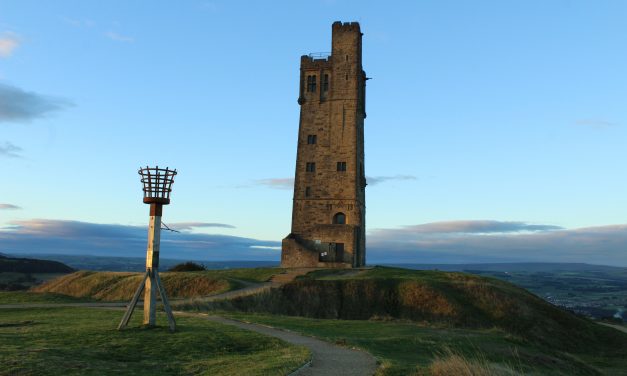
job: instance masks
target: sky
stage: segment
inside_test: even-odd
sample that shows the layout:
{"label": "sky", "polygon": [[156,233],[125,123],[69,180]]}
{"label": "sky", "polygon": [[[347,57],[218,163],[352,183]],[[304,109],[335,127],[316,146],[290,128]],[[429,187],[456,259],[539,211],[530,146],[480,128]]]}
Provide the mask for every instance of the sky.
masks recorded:
{"label": "sky", "polygon": [[297,101],[300,55],[330,51],[332,21],[359,21],[363,34],[363,64],[368,76],[365,140],[367,186],[367,256],[369,262],[452,263],[522,261],[581,262],[627,266],[627,175],[623,167],[627,158],[627,22],[627,1],[496,1],[429,0],[388,2],[327,0],[317,1],[60,1],[0,0],[0,253],[56,253],[143,256],[149,208],[142,204],[138,168],[149,164],[178,169],[170,205],[164,208],[163,222],[182,232],[164,234],[163,258],[279,260],[280,240],[289,233],[299,111]]}

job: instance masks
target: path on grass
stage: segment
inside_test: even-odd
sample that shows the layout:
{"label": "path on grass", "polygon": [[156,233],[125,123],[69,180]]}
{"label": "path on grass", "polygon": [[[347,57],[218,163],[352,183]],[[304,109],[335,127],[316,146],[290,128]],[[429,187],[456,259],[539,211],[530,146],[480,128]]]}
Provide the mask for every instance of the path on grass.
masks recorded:
{"label": "path on grass", "polygon": [[607,323],[602,322],[598,322],[598,324],[608,327],[610,327],[620,331],[624,333],[627,333],[627,327],[626,327],[622,325],[618,325]]}
{"label": "path on grass", "polygon": [[312,354],[312,359],[308,366],[303,367],[291,375],[306,376],[314,375],[319,376],[362,376],[373,375],[377,368],[376,359],[368,353],[360,350],[350,349],[332,344],[315,338],[302,335],[289,331],[261,325],[232,320],[217,316],[206,316],[208,320],[223,324],[236,326],[243,329],[257,332],[266,335],[278,338],[292,344],[308,347]]}

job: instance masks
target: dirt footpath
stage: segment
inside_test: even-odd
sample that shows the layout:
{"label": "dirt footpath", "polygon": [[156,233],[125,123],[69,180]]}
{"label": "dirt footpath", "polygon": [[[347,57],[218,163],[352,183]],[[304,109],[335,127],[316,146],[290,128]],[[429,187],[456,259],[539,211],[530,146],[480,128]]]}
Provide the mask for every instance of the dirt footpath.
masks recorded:
{"label": "dirt footpath", "polygon": [[319,340],[311,337],[301,335],[293,332],[256,324],[245,323],[216,316],[206,316],[209,320],[223,324],[233,325],[243,329],[254,331],[262,334],[278,338],[292,344],[304,346],[310,349],[312,353],[312,360],[310,364],[293,373],[293,375],[304,376],[364,376],[373,375],[377,368],[376,360],[373,356],[366,352],[359,350],[350,349]]}

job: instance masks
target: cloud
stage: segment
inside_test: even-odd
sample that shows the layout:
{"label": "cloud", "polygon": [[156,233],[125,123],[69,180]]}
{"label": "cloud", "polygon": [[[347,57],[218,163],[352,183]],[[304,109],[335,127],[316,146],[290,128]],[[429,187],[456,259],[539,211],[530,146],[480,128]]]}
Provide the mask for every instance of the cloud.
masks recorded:
{"label": "cloud", "polygon": [[520,222],[476,221],[452,221],[417,225],[391,229],[375,229],[370,232],[367,239],[368,255],[370,262],[453,263],[518,262],[571,262],[627,266],[627,253],[623,251],[627,246],[627,225],[615,225],[573,229],[565,229],[550,225],[532,225]]}
{"label": "cloud", "polygon": [[195,228],[224,228],[233,229],[237,227],[228,224],[216,223],[194,222],[176,222],[168,224],[171,229],[181,231],[190,231]]}
{"label": "cloud", "polygon": [[200,9],[205,11],[214,13],[218,11],[219,10],[219,6],[213,1],[206,1],[204,2],[199,4],[199,7]]}
{"label": "cloud", "polygon": [[115,32],[110,31],[103,34],[110,39],[115,41],[122,42],[130,43],[136,41],[133,37],[122,35]]}
{"label": "cloud", "polygon": [[6,58],[12,55],[15,50],[20,44],[20,38],[15,33],[9,32],[5,32],[0,35],[0,57]]}
{"label": "cloud", "polygon": [[408,175],[396,175],[392,176],[382,176],[368,177],[367,175],[367,181],[368,185],[376,185],[385,182],[393,180],[402,180],[400,181],[407,180],[414,180],[418,179],[414,176]]}
{"label": "cloud", "polygon": [[268,179],[261,179],[256,181],[256,183],[270,188],[281,189],[293,189],[294,183],[294,178],[270,178]]}
{"label": "cloud", "polygon": [[[146,248],[146,227],[111,224],[99,224],[79,221],[40,219],[14,221],[0,230],[0,241],[3,253],[20,254],[52,253],[72,255],[86,255],[124,257],[144,257]],[[165,231],[161,232],[161,246],[162,258],[226,261],[233,260],[260,260],[275,261],[281,258],[275,247],[280,247],[280,241],[267,241],[241,237],[216,234],[188,233],[189,232],[175,233]]]}
{"label": "cloud", "polygon": [[372,233],[388,236],[410,235],[421,234],[485,234],[502,233],[523,232],[546,231],[563,229],[562,227],[551,225],[543,225],[529,224],[524,222],[510,221],[478,220],[462,220],[458,221],[448,221],[429,223],[402,227],[397,229],[374,229]]}
{"label": "cloud", "polygon": [[597,129],[604,129],[617,126],[618,124],[603,120],[599,119],[581,119],[574,122],[578,125],[589,127]]}
{"label": "cloud", "polygon": [[251,248],[262,249],[280,250],[281,250],[282,247],[280,246],[267,246],[253,245],[249,247]]}
{"label": "cloud", "polygon": [[95,22],[93,20],[87,19],[76,19],[68,17],[61,17],[61,18],[66,24],[79,28],[90,28],[94,26],[95,26]]}
{"label": "cloud", "polygon": [[20,121],[24,122],[43,117],[55,111],[64,109],[72,105],[68,100],[42,95],[32,92],[28,92],[16,87],[6,84],[0,83],[0,122]]}
{"label": "cloud", "polygon": [[16,205],[4,203],[0,203],[0,210],[13,210],[22,209],[22,208]]}
{"label": "cloud", "polygon": [[[257,180],[256,179],[255,183],[261,185],[271,188],[278,189],[293,189],[294,183],[294,178],[270,178]],[[407,175],[396,175],[392,176],[385,176],[367,177],[367,181],[368,185],[376,185],[385,182],[395,180],[414,180],[417,178],[415,176]]]}
{"label": "cloud", "polygon": [[19,158],[23,158],[20,154],[23,149],[9,142],[5,142],[4,145],[0,144],[0,157]]}
{"label": "cloud", "polygon": [[[416,225],[390,229],[375,229],[367,235],[367,263],[466,263],[525,262],[570,262],[622,266],[627,266],[627,224],[571,229],[565,229],[550,225],[529,224],[521,222],[476,221],[452,221]],[[50,254],[85,255],[123,257],[144,257],[146,244],[146,227],[109,224],[99,224],[76,221],[41,219],[12,221],[0,231],[1,252],[12,254]],[[279,261],[281,241],[270,241],[227,235],[183,232],[175,233],[163,231],[161,241],[162,258],[225,261],[242,260]],[[187,222],[192,229],[195,222]]]}

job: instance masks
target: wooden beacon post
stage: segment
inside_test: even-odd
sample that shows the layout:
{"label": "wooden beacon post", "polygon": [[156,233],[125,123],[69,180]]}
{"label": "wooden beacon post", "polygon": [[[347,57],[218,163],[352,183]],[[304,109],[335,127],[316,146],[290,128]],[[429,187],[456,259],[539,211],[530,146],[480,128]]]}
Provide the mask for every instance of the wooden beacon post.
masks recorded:
{"label": "wooden beacon post", "polygon": [[176,325],[166,294],[158,273],[159,261],[161,221],[163,206],[170,203],[171,186],[175,175],[177,174],[177,170],[162,169],[158,167],[152,168],[148,167],[139,169],[144,195],[143,202],[150,205],[150,213],[146,262],[146,271],[119,325],[118,331],[126,327],[138,302],[140,295],[144,291],[144,315],[143,324],[147,326],[156,326],[156,296],[159,292],[167,317],[170,331],[175,331]]}

